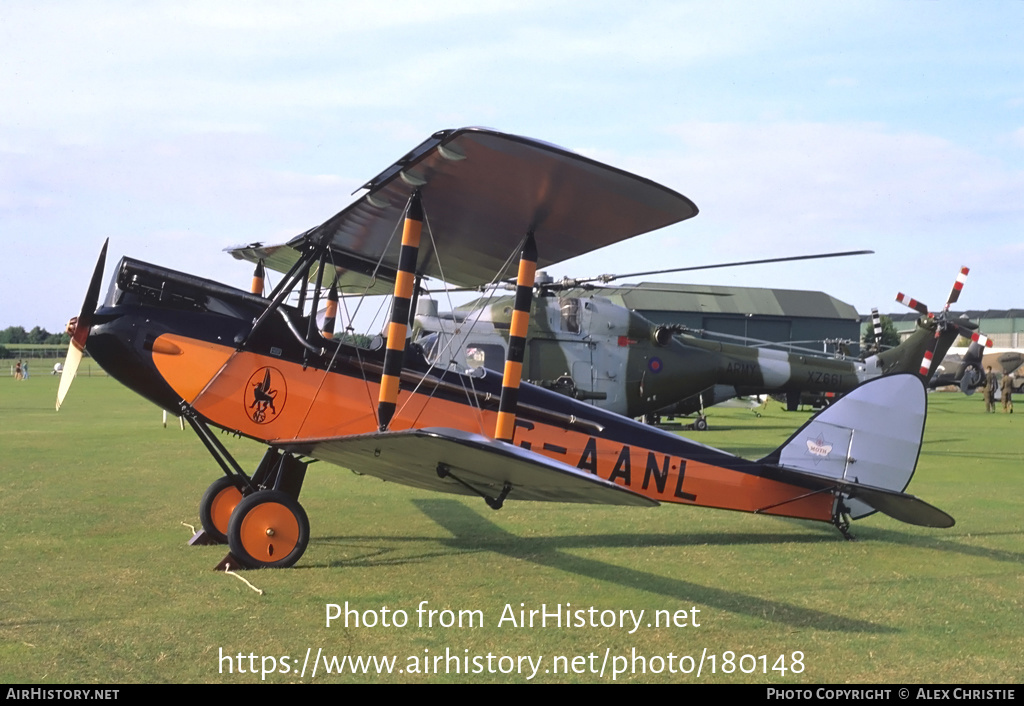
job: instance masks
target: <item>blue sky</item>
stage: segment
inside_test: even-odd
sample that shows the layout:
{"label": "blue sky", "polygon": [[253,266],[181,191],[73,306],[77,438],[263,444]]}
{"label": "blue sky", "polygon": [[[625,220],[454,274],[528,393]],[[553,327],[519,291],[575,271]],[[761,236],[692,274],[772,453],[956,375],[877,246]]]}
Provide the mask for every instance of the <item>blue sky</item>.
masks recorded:
{"label": "blue sky", "polygon": [[112,239],[108,269],[124,254],[247,288],[252,269],[221,252],[232,244],[281,241],[325,220],[347,204],[354,189],[438,129],[478,124],[549,141],[663,183],[695,200],[701,212],[698,218],[556,267],[552,274],[582,276],[837,250],[874,249],[876,256],[678,275],[664,280],[824,290],[864,311],[898,311],[897,290],[941,308],[961,264],[972,269],[958,308],[1024,308],[1020,286],[1024,252],[1024,2],[643,2],[392,2],[386,3],[304,2],[8,2],[0,5],[0,228],[7,258],[0,289],[0,327],[41,325],[54,332],[78,311],[102,239]]}

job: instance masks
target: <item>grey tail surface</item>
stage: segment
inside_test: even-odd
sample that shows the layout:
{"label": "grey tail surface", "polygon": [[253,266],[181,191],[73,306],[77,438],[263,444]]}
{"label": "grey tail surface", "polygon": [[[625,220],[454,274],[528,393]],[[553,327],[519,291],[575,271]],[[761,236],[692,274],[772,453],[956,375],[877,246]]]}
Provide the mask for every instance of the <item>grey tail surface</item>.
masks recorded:
{"label": "grey tail surface", "polygon": [[912,374],[897,374],[877,378],[858,387],[813,417],[776,451],[761,460],[778,477],[815,490],[830,490],[852,518],[857,519],[879,511],[903,522],[932,527],[950,527],[955,522],[948,514],[904,492],[915,472],[923,435],[927,406],[926,390],[920,378]]}

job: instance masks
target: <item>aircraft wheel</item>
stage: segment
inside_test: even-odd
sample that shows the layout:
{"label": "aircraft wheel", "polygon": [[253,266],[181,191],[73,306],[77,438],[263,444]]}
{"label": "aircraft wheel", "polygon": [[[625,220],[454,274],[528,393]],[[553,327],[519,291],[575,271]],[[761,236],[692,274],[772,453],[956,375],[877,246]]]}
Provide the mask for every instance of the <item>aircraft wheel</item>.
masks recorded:
{"label": "aircraft wheel", "polygon": [[247,496],[240,501],[230,519],[227,535],[231,553],[249,568],[283,568],[293,566],[303,554],[308,543],[310,532],[310,526],[306,513],[297,501],[283,491],[267,490]]}
{"label": "aircraft wheel", "polygon": [[707,421],[705,417],[698,417],[694,423],[694,429],[700,431],[705,431],[708,429],[708,425]]}
{"label": "aircraft wheel", "polygon": [[207,535],[223,544],[227,544],[227,534],[228,526],[231,515],[243,496],[233,479],[223,476],[213,482],[205,492],[200,502],[199,513],[201,524]]}

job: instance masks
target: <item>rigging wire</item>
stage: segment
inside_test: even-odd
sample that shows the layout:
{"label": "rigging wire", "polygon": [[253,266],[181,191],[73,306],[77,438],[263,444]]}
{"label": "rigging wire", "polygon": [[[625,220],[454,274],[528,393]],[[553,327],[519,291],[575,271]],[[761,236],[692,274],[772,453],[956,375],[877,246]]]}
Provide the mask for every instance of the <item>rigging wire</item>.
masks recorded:
{"label": "rigging wire", "polygon": [[[465,392],[470,406],[477,410],[478,423],[482,434],[486,434],[479,398],[472,375],[460,373],[459,379]],[[493,298],[496,284],[508,270],[516,255],[522,248],[527,236],[524,236],[522,240],[510,253],[506,260],[487,286],[492,291],[484,300],[484,306]],[[428,210],[424,207],[424,220],[442,282],[446,280],[429,218]],[[410,395],[396,413],[396,417],[401,413],[425,380],[428,372],[424,372]],[[446,341],[438,357],[446,354],[454,344],[456,339],[455,333],[461,333],[461,327]],[[469,329],[462,337],[463,342],[469,335],[479,319],[478,314],[470,324]],[[425,405],[412,421],[414,426],[425,410]],[[449,292],[445,289],[450,308],[454,309]],[[438,389],[436,386],[430,395],[431,399]],[[469,389],[465,388],[467,379],[469,383]],[[482,307],[476,311],[483,311]]]}

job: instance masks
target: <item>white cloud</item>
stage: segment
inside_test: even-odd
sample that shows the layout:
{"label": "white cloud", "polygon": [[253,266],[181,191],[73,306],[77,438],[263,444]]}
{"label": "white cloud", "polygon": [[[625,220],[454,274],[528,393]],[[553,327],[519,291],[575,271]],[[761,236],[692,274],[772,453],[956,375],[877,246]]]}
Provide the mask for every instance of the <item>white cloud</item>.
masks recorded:
{"label": "white cloud", "polygon": [[835,228],[845,232],[867,226],[886,229],[917,228],[926,223],[955,223],[980,217],[1018,221],[1024,214],[1024,203],[1013,195],[1024,193],[1024,172],[938,137],[927,134],[891,131],[879,124],[793,123],[752,124],[724,123],[686,123],[670,128],[672,164],[663,157],[652,161],[651,167],[668,183],[693,184],[700,190],[705,214],[747,231],[760,232],[780,222],[797,222],[809,228]]}

